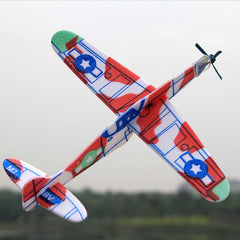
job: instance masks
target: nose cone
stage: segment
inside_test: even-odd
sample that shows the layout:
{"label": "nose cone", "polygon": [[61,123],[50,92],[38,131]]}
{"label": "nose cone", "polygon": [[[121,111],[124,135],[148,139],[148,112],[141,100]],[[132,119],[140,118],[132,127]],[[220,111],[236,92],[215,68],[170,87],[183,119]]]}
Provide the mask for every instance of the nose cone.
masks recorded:
{"label": "nose cone", "polygon": [[214,188],[213,188],[212,192],[213,191],[218,197],[220,199],[215,202],[220,202],[226,199],[228,196],[230,192],[230,185],[228,180],[226,179],[224,180]]}

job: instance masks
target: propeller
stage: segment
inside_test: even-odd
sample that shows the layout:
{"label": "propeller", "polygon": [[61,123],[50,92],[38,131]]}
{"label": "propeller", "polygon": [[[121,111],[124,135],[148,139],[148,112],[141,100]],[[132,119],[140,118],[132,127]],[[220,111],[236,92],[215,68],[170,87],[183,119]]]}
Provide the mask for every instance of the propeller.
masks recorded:
{"label": "propeller", "polygon": [[217,56],[223,52],[221,51],[217,51],[214,55],[210,54],[210,55],[206,53],[204,49],[197,43],[195,45],[202,54],[207,55],[210,59],[212,65],[215,71],[221,80],[222,80],[222,78],[218,71],[217,70],[213,63],[215,62]]}

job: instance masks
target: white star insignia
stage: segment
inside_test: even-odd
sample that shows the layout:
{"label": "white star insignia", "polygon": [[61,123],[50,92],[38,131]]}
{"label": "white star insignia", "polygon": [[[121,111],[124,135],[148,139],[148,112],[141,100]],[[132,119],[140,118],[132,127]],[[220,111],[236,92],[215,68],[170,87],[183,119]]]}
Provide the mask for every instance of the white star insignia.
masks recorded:
{"label": "white star insignia", "polygon": [[89,164],[94,160],[92,156],[89,156],[87,160],[85,161]]}
{"label": "white star insignia", "polygon": [[192,168],[190,169],[193,173],[194,171],[195,176],[198,172],[202,172],[201,168],[200,170],[200,165],[196,165],[192,164]]}
{"label": "white star insignia", "polygon": [[85,69],[88,67],[90,67],[89,60],[85,61],[86,60],[82,59],[82,63],[80,65]]}

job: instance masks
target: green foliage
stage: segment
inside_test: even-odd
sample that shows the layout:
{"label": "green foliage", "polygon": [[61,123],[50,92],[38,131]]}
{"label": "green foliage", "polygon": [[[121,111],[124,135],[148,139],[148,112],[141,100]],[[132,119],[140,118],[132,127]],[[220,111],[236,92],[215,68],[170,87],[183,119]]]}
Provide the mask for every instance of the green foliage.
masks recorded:
{"label": "green foliage", "polygon": [[[132,217],[144,217],[151,218],[167,216],[182,216],[203,215],[209,217],[229,217],[240,218],[240,193],[233,194],[226,200],[224,202],[215,204],[207,201],[200,197],[196,197],[186,193],[171,194],[155,193],[134,193],[130,194],[124,193],[114,193],[110,192],[104,193],[98,193],[86,190],[78,193],[74,193],[86,207],[88,211],[88,216],[94,218],[109,218]],[[36,219],[49,219],[51,215],[46,211],[40,208],[34,209],[35,214],[29,213],[25,213],[21,208],[21,195],[7,190],[0,190],[0,222],[11,222],[20,220],[29,221]]]}
{"label": "green foliage", "polygon": [[204,240],[239,239],[240,233],[240,193],[231,194],[228,199],[221,203],[214,204],[209,202],[202,198],[185,193],[172,194],[154,193],[114,193],[110,192],[104,193],[98,193],[87,190],[75,194],[87,208],[88,213],[88,217],[83,223],[70,223],[61,219],[41,208],[34,209],[34,212],[26,213],[21,209],[21,195],[3,189],[0,193],[0,240],[8,239],[9,240],[14,239],[18,240],[23,239],[67,239],[69,240],[79,238],[93,240],[97,239],[134,240],[136,239],[141,240],[169,239],[174,240]]}
{"label": "green foliage", "polygon": [[19,208],[19,204],[21,207],[21,195],[19,194],[17,194],[7,190],[3,190],[1,191],[0,192],[0,222],[6,221],[7,222],[11,222],[16,220],[21,216],[22,212],[21,208]]}

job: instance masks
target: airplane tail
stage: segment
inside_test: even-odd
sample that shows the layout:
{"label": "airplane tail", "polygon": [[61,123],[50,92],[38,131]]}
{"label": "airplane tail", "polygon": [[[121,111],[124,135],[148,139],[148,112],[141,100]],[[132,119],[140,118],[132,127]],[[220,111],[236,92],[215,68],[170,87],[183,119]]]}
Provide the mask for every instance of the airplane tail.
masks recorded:
{"label": "airplane tail", "polygon": [[6,172],[10,178],[22,191],[22,205],[24,210],[28,212],[33,210],[39,205],[59,216],[67,220],[74,222],[78,222],[82,221],[87,217],[87,213],[85,208],[79,200],[68,190],[58,181],[56,181],[56,175],[51,177],[45,173],[38,169],[23,161],[15,159],[4,159],[3,166]]}

